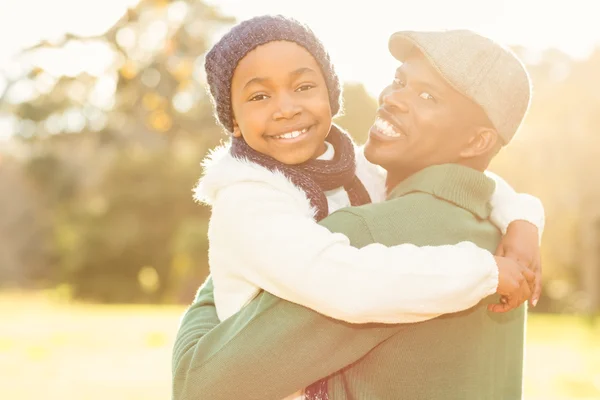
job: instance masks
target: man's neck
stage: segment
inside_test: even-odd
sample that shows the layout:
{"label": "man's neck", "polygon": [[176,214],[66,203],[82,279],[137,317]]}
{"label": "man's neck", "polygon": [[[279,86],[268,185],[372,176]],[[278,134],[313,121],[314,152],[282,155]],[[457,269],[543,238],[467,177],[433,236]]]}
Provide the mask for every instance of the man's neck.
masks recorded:
{"label": "man's neck", "polygon": [[392,171],[388,170],[386,181],[386,191],[388,194],[397,186],[406,179],[421,169],[415,169],[403,168],[401,169],[397,169]]}

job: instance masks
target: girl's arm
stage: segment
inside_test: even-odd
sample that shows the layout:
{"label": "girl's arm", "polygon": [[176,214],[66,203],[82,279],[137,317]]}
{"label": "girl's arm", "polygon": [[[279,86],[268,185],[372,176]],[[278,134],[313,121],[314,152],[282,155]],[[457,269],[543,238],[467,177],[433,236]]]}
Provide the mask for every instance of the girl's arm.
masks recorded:
{"label": "girl's arm", "polygon": [[528,194],[522,193],[518,193],[505,181],[499,176],[489,171],[485,171],[486,175],[495,181],[496,187],[494,192],[490,201],[492,207],[491,220],[495,225],[499,227],[503,234],[507,233],[508,226],[513,222],[519,220],[527,221],[537,227],[540,242],[545,223],[545,214],[543,206],[539,199]]}
{"label": "girl's arm", "polygon": [[[496,187],[491,200],[492,210],[491,219],[501,230],[504,235],[496,251],[496,255],[510,258],[527,266],[535,275],[535,282],[530,304],[535,306],[541,294],[542,288],[542,279],[540,249],[541,240],[545,223],[545,215],[543,206],[540,200],[533,196],[516,192],[509,184],[496,174],[486,171],[486,175],[496,181]],[[494,310],[502,310],[502,305],[495,305]]]}
{"label": "girl's arm", "polygon": [[210,246],[209,255],[215,285],[218,290],[218,274],[231,274],[232,278],[245,280],[283,299],[303,305],[329,317],[355,323],[379,322],[384,323],[418,322],[472,307],[482,299],[495,292],[498,284],[498,268],[492,254],[468,242],[445,246],[423,247],[408,244],[386,247],[380,244],[370,244],[360,249],[350,246],[349,238],[339,233],[333,233],[316,223],[297,199],[264,183],[249,182],[233,185],[220,191],[214,203],[209,232]]}

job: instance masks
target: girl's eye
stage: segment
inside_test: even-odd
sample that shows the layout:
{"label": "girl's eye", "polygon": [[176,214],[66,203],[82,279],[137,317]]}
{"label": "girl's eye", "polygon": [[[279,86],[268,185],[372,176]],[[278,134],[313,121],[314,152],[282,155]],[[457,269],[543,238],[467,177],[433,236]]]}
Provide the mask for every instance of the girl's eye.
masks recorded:
{"label": "girl's eye", "polygon": [[433,96],[426,92],[423,92],[419,95],[422,99],[427,100],[435,100],[435,98]]}
{"label": "girl's eye", "polygon": [[297,92],[309,90],[313,88],[314,88],[314,86],[309,84],[304,84],[302,85],[296,89]]}
{"label": "girl's eye", "polygon": [[263,94],[257,94],[249,99],[249,101],[259,101],[263,100],[267,98],[267,96]]}

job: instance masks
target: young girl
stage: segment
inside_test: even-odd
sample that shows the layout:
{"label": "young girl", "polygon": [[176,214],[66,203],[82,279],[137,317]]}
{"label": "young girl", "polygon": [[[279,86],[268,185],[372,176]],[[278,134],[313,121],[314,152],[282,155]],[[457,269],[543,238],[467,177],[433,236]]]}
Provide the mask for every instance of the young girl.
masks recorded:
{"label": "young girl", "polygon": [[[240,310],[262,289],[283,299],[303,305],[330,317],[354,323],[403,323],[420,321],[471,307],[497,290],[500,259],[466,241],[453,246],[422,247],[406,244],[387,248],[376,243],[357,250],[344,235],[331,232],[315,222],[343,207],[385,200],[385,174],[365,160],[361,149],[355,148],[349,136],[331,122],[339,110],[340,84],[329,57],[321,43],[306,26],[281,16],[262,16],[242,22],[225,35],[206,56],[206,73],[218,119],[231,136],[231,142],[213,151],[204,162],[204,174],[195,191],[196,199],[212,206],[209,230],[209,260],[218,317],[223,320]],[[511,220],[526,219],[543,229],[543,210],[539,202],[526,195],[518,195],[501,179],[495,178],[498,186],[492,200],[494,222],[504,233]],[[377,292],[364,292],[364,281],[371,281]],[[461,277],[460,281],[448,278],[449,273]]]}

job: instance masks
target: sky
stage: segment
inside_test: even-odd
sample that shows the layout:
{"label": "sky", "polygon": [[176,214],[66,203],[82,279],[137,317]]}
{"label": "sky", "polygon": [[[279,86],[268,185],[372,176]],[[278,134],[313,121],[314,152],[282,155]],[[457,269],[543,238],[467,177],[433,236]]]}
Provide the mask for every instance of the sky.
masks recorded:
{"label": "sky", "polygon": [[[584,57],[596,46],[600,46],[599,2],[594,0],[545,1],[535,0],[382,0],[352,1],[316,0],[290,1],[276,0],[206,0],[211,4],[217,5],[224,13],[243,19],[266,13],[280,13],[292,16],[310,25],[327,47],[343,80],[362,82],[373,95],[377,94],[393,76],[397,63],[387,52],[387,39],[392,32],[405,29],[439,29],[466,28],[475,30],[507,45],[521,45],[536,51],[551,47],[558,48],[575,57]],[[11,61],[19,50],[43,39],[55,39],[68,32],[84,35],[100,34],[110,27],[135,0],[2,0],[0,7],[0,71],[11,71]],[[72,60],[68,56],[56,61],[65,70],[73,70]]]}

